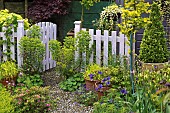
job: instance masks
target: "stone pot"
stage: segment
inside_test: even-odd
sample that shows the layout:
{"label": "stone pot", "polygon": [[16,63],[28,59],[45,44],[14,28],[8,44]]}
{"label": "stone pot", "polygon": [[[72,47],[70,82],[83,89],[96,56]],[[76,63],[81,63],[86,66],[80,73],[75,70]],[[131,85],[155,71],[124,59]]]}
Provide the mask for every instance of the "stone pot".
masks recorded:
{"label": "stone pot", "polygon": [[159,71],[159,70],[164,68],[165,64],[167,64],[167,62],[163,63],[143,63],[142,61],[142,71],[146,70],[153,71]]}

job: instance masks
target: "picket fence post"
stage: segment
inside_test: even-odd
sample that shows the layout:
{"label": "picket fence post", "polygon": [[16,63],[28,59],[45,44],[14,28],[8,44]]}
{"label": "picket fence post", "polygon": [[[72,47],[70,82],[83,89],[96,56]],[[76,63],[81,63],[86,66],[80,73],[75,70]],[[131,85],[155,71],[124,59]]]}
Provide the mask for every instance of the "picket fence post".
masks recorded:
{"label": "picket fence post", "polygon": [[18,67],[21,67],[23,63],[23,59],[21,55],[21,53],[19,47],[19,43],[20,39],[24,36],[24,20],[17,20],[18,24],[17,31],[17,57]]}
{"label": "picket fence post", "polygon": [[[75,26],[74,31],[75,36],[73,37],[76,37],[76,35],[79,31],[80,33],[81,27],[81,21],[76,21],[74,22]],[[76,52],[75,50],[75,62],[77,60],[79,56],[78,51],[79,51],[78,48]],[[78,43],[77,41],[76,43]]]}

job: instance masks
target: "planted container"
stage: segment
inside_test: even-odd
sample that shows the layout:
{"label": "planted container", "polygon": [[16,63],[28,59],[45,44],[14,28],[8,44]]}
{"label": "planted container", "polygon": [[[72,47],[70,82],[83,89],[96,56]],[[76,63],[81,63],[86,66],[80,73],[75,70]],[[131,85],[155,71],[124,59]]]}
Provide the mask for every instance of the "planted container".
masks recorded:
{"label": "planted container", "polygon": [[9,84],[15,84],[18,72],[18,71],[17,67],[15,63],[11,61],[5,61],[7,62],[2,62],[4,63],[0,64],[0,83],[1,83],[5,86],[7,86]]}

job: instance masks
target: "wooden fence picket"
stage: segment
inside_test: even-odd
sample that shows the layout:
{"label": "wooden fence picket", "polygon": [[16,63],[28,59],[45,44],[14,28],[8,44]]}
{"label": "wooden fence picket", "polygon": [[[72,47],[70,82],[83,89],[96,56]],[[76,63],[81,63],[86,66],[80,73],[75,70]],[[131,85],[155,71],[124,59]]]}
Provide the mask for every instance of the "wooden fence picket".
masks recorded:
{"label": "wooden fence picket", "polygon": [[[101,65],[107,66],[108,64],[109,57],[111,54],[114,59],[116,58],[116,55],[119,55],[122,61],[123,61],[122,57],[125,56],[129,56],[129,55],[128,51],[130,47],[129,46],[127,43],[128,40],[127,39],[124,34],[119,34],[121,35],[117,36],[117,31],[113,31],[111,32],[111,36],[109,36],[109,32],[108,30],[104,30],[104,35],[101,34],[101,30],[96,30],[96,34],[94,34],[94,29],[89,29],[89,33],[91,37],[91,40],[89,45],[90,49],[94,43],[94,41],[96,42],[95,45],[96,45],[95,50],[94,50],[93,50],[89,60],[89,63],[94,63],[94,51],[95,51],[95,56],[96,64]],[[80,28],[80,24],[82,24],[78,21],[76,21],[75,24],[75,33],[79,32],[81,30]],[[110,52],[109,49],[110,48],[109,43],[111,43],[111,53],[108,52]],[[75,56],[77,57],[76,54]],[[75,59],[76,61],[76,58]]]}
{"label": "wooden fence picket", "polygon": [[23,57],[22,59],[21,54],[19,48],[19,43],[20,39],[24,36],[24,21],[22,20],[18,20],[18,24],[17,33],[17,57],[18,67],[21,67],[23,62]]}
{"label": "wooden fence picket", "polygon": [[104,49],[103,47],[104,51],[103,60],[103,65],[106,66],[108,65],[108,54],[109,50],[108,52],[109,40],[109,36],[108,38],[109,34],[108,30],[104,30]]}
{"label": "wooden fence picket", "polygon": [[[89,33],[91,37],[90,44],[89,43],[89,48],[92,48],[92,46],[94,42],[94,29],[89,29]],[[89,61],[89,63],[93,63],[94,51],[92,50]]]}
{"label": "wooden fence picket", "polygon": [[101,65],[101,30],[96,30],[96,63],[99,65]]}

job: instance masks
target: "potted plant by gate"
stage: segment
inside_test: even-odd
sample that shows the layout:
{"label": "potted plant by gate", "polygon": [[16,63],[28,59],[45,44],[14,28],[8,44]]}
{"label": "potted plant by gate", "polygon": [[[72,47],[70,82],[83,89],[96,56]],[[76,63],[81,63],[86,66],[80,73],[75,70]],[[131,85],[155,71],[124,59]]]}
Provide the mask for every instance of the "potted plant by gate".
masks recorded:
{"label": "potted plant by gate", "polygon": [[150,17],[150,21],[147,25],[144,31],[144,33],[140,47],[140,52],[139,57],[143,63],[142,68],[143,70],[147,69],[152,70],[158,70],[164,67],[164,63],[168,61],[169,54],[168,51],[166,43],[167,43],[166,38],[163,36],[165,35],[164,28],[162,24],[161,16],[159,6],[158,7],[157,3],[153,3],[151,9]]}
{"label": "potted plant by gate", "polygon": [[90,64],[87,68],[85,72],[84,73],[84,77],[86,85],[86,89],[89,90],[95,91],[96,85],[97,83],[98,85],[101,81],[102,80],[106,77],[110,75],[111,72],[109,68],[107,67],[102,67],[96,64]]}
{"label": "potted plant by gate", "polygon": [[95,90],[97,91],[98,97],[98,101],[103,95],[104,97],[104,95],[107,91],[108,90],[111,88],[111,77],[109,76],[104,78],[101,80],[101,81],[95,84]]}
{"label": "potted plant by gate", "polygon": [[1,82],[4,86],[8,86],[6,85],[10,84],[12,85],[15,84],[17,75],[18,74],[18,70],[16,64],[14,62],[10,61],[7,61],[0,64],[0,84]]}

